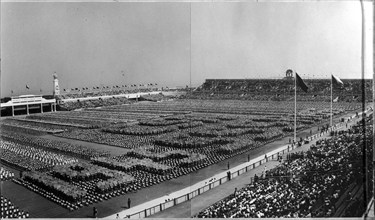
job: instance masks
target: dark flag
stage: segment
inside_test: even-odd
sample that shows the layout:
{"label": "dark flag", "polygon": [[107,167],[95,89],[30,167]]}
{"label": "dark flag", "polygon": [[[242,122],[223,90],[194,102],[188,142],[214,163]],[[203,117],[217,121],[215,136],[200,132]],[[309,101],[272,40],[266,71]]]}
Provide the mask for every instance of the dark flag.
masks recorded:
{"label": "dark flag", "polygon": [[299,75],[296,73],[296,84],[305,92],[307,92],[309,88],[308,87]]}
{"label": "dark flag", "polygon": [[26,83],[26,89],[30,89],[30,88]]}
{"label": "dark flag", "polygon": [[13,94],[13,90],[11,90],[11,94]]}

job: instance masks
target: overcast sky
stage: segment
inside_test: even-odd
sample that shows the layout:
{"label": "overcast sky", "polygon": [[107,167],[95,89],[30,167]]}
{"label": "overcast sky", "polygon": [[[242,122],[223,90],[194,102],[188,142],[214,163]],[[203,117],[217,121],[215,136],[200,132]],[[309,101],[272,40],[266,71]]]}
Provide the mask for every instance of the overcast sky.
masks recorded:
{"label": "overcast sky", "polygon": [[[39,94],[41,88],[44,94],[52,93],[52,73],[57,72],[61,88],[89,87],[93,86],[154,83],[171,86],[181,86],[189,84],[198,85],[202,84],[206,78],[260,78],[283,77],[287,68],[291,68],[306,78],[328,78],[331,72],[342,78],[360,78],[361,38],[361,24],[360,3],[355,1],[343,2],[277,3],[120,3],[1,3],[1,97],[9,96],[12,89],[15,95],[29,93]],[[367,30],[368,36],[366,77],[372,77],[372,9],[367,6],[368,26]],[[30,91],[25,89],[26,84],[30,86]]]}

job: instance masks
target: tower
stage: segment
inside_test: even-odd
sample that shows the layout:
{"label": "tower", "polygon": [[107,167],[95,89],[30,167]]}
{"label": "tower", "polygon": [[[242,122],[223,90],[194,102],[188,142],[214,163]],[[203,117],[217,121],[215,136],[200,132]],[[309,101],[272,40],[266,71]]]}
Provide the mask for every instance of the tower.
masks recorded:
{"label": "tower", "polygon": [[56,96],[60,95],[60,91],[58,81],[56,71],[53,75],[53,95]]}

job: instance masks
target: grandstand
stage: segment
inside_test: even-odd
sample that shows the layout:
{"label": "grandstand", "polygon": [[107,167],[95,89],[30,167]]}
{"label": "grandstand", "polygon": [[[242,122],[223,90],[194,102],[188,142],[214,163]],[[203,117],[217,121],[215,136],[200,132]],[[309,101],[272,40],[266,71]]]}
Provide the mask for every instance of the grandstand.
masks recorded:
{"label": "grandstand", "polygon": [[[283,79],[206,79],[204,83],[192,93],[187,95],[187,98],[224,99],[258,100],[275,101],[282,101],[293,100],[294,96],[294,81],[287,77]],[[309,93],[298,92],[298,100],[309,101],[330,101],[330,85],[331,81],[327,79],[304,79],[305,83],[309,86]],[[338,97],[339,102],[361,102],[361,86],[362,80],[358,79],[343,79],[344,87],[340,88],[334,88],[333,96]],[[365,80],[365,86],[366,102],[372,102],[372,80]],[[303,90],[297,89],[297,91],[301,91]]]}
{"label": "grandstand", "polygon": [[3,116],[3,112],[11,111],[11,116],[15,116],[16,112],[22,111],[26,110],[26,114],[29,115],[30,111],[31,110],[38,109],[42,114],[44,111],[48,111],[55,112],[56,110],[56,99],[47,99],[43,97],[40,95],[20,95],[22,96],[11,97],[10,100],[5,101],[0,104],[2,113]]}

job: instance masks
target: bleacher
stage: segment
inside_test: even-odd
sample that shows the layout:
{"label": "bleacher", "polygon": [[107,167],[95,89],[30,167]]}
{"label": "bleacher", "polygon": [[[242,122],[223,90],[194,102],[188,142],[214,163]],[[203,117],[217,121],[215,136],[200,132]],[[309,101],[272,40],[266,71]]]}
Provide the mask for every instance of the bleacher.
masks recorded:
{"label": "bleacher", "polygon": [[[206,81],[194,91],[186,96],[187,98],[206,99],[234,99],[282,101],[294,99],[294,80],[286,79],[206,79]],[[330,101],[331,96],[330,85],[331,81],[328,79],[303,79],[309,88],[307,93],[303,92],[299,87],[297,88],[298,100],[309,101]],[[334,98],[339,97],[338,102],[362,102],[362,80],[358,79],[342,79],[345,87],[339,88],[334,88]],[[371,101],[372,97],[372,80],[365,80],[365,92],[367,101]]]}

